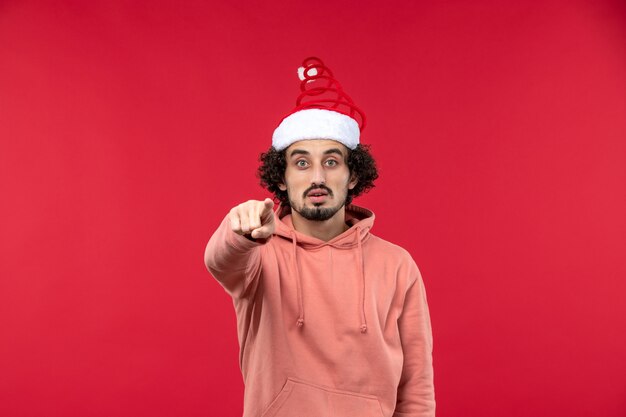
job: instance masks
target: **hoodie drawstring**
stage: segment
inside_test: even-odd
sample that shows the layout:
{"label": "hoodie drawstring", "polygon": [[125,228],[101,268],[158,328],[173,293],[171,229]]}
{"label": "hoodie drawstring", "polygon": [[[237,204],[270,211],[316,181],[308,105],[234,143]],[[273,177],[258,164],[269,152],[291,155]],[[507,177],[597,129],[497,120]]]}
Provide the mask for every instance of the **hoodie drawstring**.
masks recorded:
{"label": "hoodie drawstring", "polygon": [[356,231],[355,236],[357,241],[358,249],[358,254],[359,258],[358,263],[360,273],[361,283],[361,314],[362,322],[360,328],[361,333],[365,333],[367,331],[367,327],[365,311],[365,281],[364,272],[363,257],[360,232],[361,230],[360,226],[356,226]]}
{"label": "hoodie drawstring", "polygon": [[[364,260],[361,239],[361,228],[355,225],[356,229],[355,238],[358,246],[357,257],[358,257],[357,266],[360,277],[360,292],[359,297],[361,321],[359,328],[361,333],[365,333],[367,330],[367,326],[365,310],[365,287],[364,264]],[[299,311],[297,322],[297,326],[301,328],[304,324],[303,290],[303,285],[297,259],[297,240],[295,231],[291,230],[290,234],[292,242],[292,256],[293,268],[296,274],[296,281]]]}
{"label": "hoodie drawstring", "polygon": [[302,327],[304,324],[304,311],[303,307],[302,284],[297,261],[297,241],[296,237],[295,232],[291,232],[293,254],[292,259],[293,263],[293,267],[296,273],[297,288],[299,308],[299,314],[297,322],[298,327]]}

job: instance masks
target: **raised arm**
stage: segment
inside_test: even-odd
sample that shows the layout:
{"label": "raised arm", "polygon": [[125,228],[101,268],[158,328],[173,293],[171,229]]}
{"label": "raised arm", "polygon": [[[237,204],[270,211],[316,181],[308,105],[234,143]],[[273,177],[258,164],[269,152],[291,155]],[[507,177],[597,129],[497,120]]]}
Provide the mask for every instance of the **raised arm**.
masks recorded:
{"label": "raised arm", "polygon": [[260,248],[270,240],[274,231],[273,201],[267,197],[264,201],[250,200],[233,208],[223,220],[208,242],[204,254],[204,262],[207,269],[231,297],[240,298],[249,296],[251,285],[261,273]]}

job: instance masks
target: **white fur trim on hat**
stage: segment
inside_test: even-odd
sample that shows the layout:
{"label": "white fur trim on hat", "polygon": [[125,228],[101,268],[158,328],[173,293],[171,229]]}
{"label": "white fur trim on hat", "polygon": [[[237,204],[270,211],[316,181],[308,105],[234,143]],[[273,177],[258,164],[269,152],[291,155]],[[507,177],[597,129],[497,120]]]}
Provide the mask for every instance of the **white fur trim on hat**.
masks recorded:
{"label": "white fur trim on hat", "polygon": [[286,148],[293,143],[300,140],[315,139],[331,139],[342,143],[350,149],[354,149],[359,144],[360,132],[359,126],[356,120],[344,114],[330,110],[312,108],[298,111],[284,118],[280,124],[273,133],[272,144],[276,150],[281,150]]}

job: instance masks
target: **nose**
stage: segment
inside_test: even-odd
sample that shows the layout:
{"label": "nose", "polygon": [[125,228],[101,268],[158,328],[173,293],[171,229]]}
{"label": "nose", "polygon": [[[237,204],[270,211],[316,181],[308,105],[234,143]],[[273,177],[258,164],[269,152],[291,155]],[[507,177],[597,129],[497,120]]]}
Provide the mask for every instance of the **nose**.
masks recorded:
{"label": "nose", "polygon": [[311,180],[312,184],[318,184],[316,185],[324,184],[325,182],[325,171],[321,165],[315,165],[312,171],[312,176]]}

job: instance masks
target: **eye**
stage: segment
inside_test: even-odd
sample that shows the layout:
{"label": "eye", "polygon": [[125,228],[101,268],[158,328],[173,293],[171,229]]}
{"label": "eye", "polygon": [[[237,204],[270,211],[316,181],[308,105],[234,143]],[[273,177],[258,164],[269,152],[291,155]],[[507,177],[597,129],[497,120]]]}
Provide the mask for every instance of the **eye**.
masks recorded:
{"label": "eye", "polygon": [[339,163],[337,161],[333,159],[330,159],[326,162],[331,166],[335,166]]}
{"label": "eye", "polygon": [[296,166],[301,167],[305,167],[307,163],[306,161],[301,159],[301,160],[296,161]]}

